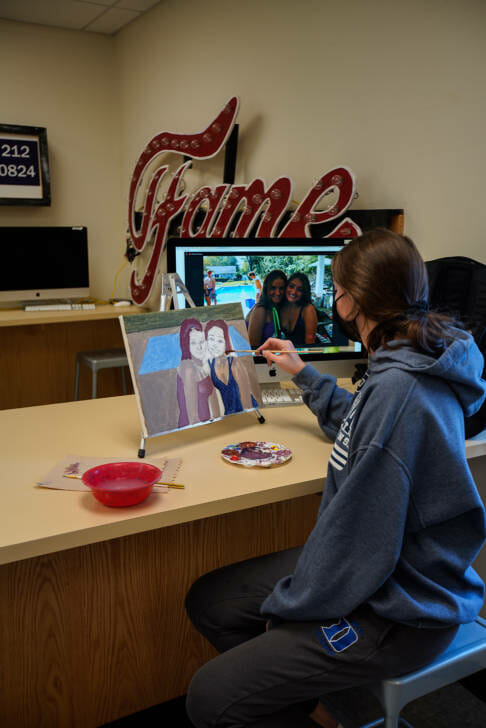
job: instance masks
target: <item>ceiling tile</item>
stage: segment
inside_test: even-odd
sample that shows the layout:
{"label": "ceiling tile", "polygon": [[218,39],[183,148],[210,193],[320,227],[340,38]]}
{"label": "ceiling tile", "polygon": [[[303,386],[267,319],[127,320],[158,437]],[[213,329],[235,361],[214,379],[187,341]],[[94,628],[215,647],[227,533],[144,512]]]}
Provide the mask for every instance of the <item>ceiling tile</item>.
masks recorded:
{"label": "ceiling tile", "polygon": [[117,7],[129,9],[136,10],[140,12],[144,12],[151,8],[159,3],[159,0],[118,0]]}
{"label": "ceiling tile", "polygon": [[[67,0],[70,2],[75,2],[82,3],[88,5],[92,5],[105,6],[103,7],[99,7],[99,11],[104,11],[105,7],[109,7],[113,6],[117,4],[117,0]],[[47,0],[48,3],[51,0]],[[45,5],[46,0],[44,0]]]}
{"label": "ceiling tile", "polygon": [[102,33],[111,34],[115,33],[122,27],[136,18],[140,17],[140,13],[135,11],[114,7],[108,9],[97,19],[85,27],[85,30]]}
{"label": "ceiling tile", "polygon": [[35,0],[0,0],[0,18],[19,21],[72,29],[81,29],[90,22],[96,19],[101,13],[105,12],[105,8],[100,5],[90,4],[73,0],[50,0],[46,2]]}
{"label": "ceiling tile", "polygon": [[102,33],[112,34],[141,14],[158,4],[161,0],[0,0],[0,19],[17,21],[70,29],[84,30]]}
{"label": "ceiling tile", "polygon": [[[68,0],[71,2],[76,2],[83,3],[87,5],[95,5],[109,7],[117,5],[117,0]],[[104,8],[99,8],[100,12],[104,10]]]}

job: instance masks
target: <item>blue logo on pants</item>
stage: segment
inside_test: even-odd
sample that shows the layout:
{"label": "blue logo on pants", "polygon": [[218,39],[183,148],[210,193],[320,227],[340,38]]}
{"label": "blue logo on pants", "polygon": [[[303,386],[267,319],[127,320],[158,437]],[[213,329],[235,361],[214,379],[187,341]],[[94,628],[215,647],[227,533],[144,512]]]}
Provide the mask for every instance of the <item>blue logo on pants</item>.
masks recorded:
{"label": "blue logo on pants", "polygon": [[320,630],[330,648],[335,652],[342,652],[353,644],[358,641],[358,634],[349,622],[344,618],[340,618],[338,622],[335,622],[327,626],[321,626]]}

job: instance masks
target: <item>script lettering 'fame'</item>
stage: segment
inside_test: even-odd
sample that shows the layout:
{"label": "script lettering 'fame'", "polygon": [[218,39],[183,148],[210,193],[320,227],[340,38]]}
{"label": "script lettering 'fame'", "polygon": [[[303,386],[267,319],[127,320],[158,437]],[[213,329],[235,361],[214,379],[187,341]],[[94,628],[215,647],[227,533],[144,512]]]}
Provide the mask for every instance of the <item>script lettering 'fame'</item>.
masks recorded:
{"label": "script lettering 'fame'", "polygon": [[[260,220],[254,237],[311,238],[310,229],[313,224],[327,222],[341,216],[349,207],[356,193],[356,178],[346,165],[331,169],[321,176],[307,194],[278,235],[276,231],[292,200],[293,183],[289,177],[281,177],[268,187],[260,177],[245,185],[220,184],[213,187],[203,186],[191,195],[181,193],[184,172],[191,166],[191,159],[211,159],[224,147],[234,126],[239,107],[238,97],[232,97],[216,117],[203,131],[193,134],[161,132],[152,138],[139,156],[130,182],[129,199],[129,232],[132,243],[138,252],[143,252],[149,241],[153,241],[153,248],[145,271],[141,277],[138,271],[133,271],[130,281],[131,297],[136,304],[144,306],[151,294],[172,219],[183,212],[180,235],[189,238],[222,238],[228,235],[237,215],[238,219],[232,235],[236,238],[247,238],[256,220]],[[149,170],[156,158],[167,152],[172,152],[186,159],[173,176],[161,201],[157,200],[159,188],[168,171],[167,164],[157,167],[147,184],[143,204],[142,222],[138,230],[135,223],[136,200]],[[345,218],[329,233],[329,237],[353,237],[361,233],[360,228],[349,218]],[[324,211],[317,209],[320,200],[331,192],[337,197],[331,208]],[[197,230],[194,223],[197,215],[198,219]]]}

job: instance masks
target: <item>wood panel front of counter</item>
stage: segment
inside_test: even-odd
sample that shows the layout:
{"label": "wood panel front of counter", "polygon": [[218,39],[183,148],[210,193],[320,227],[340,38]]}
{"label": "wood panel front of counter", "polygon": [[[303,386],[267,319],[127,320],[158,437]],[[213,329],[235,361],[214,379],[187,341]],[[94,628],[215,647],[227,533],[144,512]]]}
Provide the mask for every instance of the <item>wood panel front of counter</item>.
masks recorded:
{"label": "wood panel front of counter", "polygon": [[216,653],[193,628],[184,612],[184,598],[191,583],[201,574],[228,563],[303,543],[313,525],[320,499],[317,494],[94,544],[0,566],[0,631],[3,669],[0,684],[0,725],[18,728],[91,728],[184,694],[194,672]]}
{"label": "wood panel front of counter", "polygon": [[[47,315],[43,312],[28,313],[23,311],[1,312],[0,323],[0,410],[72,401],[74,396],[74,386],[76,354],[82,351],[124,347],[117,312],[121,310],[108,305],[92,311],[71,311],[51,312]],[[98,397],[122,395],[121,373],[120,369],[106,369],[98,374]],[[91,398],[91,371],[86,367],[81,367],[79,399]],[[128,392],[133,393],[130,376],[127,376]],[[123,313],[133,312],[129,309],[123,309]],[[139,310],[131,306],[134,314]]]}

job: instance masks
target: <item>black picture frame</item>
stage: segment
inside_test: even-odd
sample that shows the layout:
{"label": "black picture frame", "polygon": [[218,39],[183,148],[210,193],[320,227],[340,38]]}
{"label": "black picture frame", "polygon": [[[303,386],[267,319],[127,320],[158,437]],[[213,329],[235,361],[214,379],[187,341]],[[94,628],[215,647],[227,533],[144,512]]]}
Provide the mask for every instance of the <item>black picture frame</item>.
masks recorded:
{"label": "black picture frame", "polygon": [[51,204],[49,164],[48,159],[47,131],[45,127],[28,126],[7,124],[0,124],[0,205],[42,205],[47,206]]}

